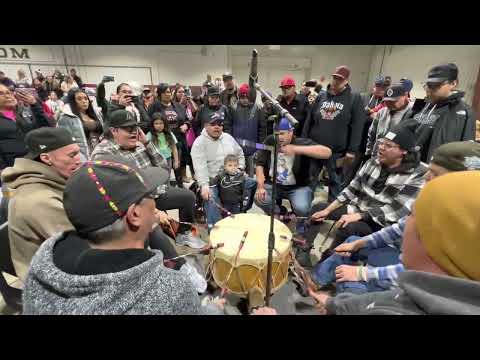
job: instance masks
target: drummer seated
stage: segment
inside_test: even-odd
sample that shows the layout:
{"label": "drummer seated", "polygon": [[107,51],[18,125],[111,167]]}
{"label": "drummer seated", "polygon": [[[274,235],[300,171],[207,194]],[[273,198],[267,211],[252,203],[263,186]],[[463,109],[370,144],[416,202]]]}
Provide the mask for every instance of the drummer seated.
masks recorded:
{"label": "drummer seated", "polygon": [[331,204],[317,204],[312,209],[312,222],[307,235],[307,239],[314,239],[318,233],[322,222],[326,219],[337,221],[338,228],[333,242],[329,249],[322,254],[321,262],[334,253],[333,249],[344,242],[349,237],[354,235],[363,237],[398,222],[403,217],[409,215],[412,205],[425,182],[425,174],[428,168],[421,163],[415,147],[414,134],[407,128],[401,126],[391,130],[384,138],[379,140],[378,156],[367,161],[352,181]]}
{"label": "drummer seated", "polygon": [[[279,150],[277,166],[277,187],[276,200],[288,199],[292,203],[293,210],[298,217],[308,217],[314,195],[310,173],[311,167],[318,164],[312,159],[328,159],[331,155],[331,150],[327,147],[315,143],[309,139],[295,136],[293,127],[286,118],[282,118],[278,124],[279,140]],[[268,214],[270,213],[272,192],[273,160],[271,152],[267,150],[259,150],[256,169],[257,189],[255,196],[255,203]],[[298,219],[296,225],[297,235],[305,235],[305,219]],[[265,144],[271,146],[274,142],[274,136],[270,135],[265,140]],[[274,212],[279,213],[280,209],[277,204]]]}

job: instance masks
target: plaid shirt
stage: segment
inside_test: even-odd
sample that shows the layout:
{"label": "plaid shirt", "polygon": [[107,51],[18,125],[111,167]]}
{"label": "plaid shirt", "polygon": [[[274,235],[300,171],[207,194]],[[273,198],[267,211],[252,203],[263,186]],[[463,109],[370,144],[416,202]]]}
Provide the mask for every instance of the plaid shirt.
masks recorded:
{"label": "plaid shirt", "polygon": [[[406,217],[402,217],[399,222],[365,237],[363,239],[367,241],[366,248],[369,249],[374,249],[389,246],[400,251],[401,249],[402,240],[406,221]],[[381,280],[388,280],[392,282],[392,286],[394,287],[398,286],[397,280],[400,272],[405,271],[403,264],[398,264],[381,267],[367,267],[367,279],[370,280],[374,279]]]}
{"label": "plaid shirt", "polygon": [[420,190],[423,186],[425,182],[424,175],[428,169],[422,164],[401,173],[390,173],[386,181],[384,188],[376,194],[372,186],[379,177],[382,169],[380,163],[373,157],[361,168],[356,176],[337,198],[340,203],[344,204],[348,203],[348,213],[364,213],[369,215],[374,222],[384,227],[397,223],[401,218],[410,214],[412,205]]}
{"label": "plaid shirt", "polygon": [[91,158],[93,161],[97,156],[104,155],[119,155],[130,161],[134,161],[139,168],[142,169],[148,167],[161,167],[168,171],[168,167],[167,163],[156,147],[150,142],[145,147],[142,143],[138,142],[135,151],[125,150],[121,149],[119,145],[112,140],[105,139],[97,145],[92,153]]}

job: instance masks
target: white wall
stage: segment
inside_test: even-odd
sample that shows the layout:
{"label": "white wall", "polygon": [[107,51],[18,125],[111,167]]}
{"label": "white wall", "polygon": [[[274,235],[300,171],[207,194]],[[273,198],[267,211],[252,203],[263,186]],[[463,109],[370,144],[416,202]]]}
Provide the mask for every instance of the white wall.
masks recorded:
{"label": "white wall", "polygon": [[366,91],[370,67],[371,58],[373,51],[373,46],[367,45],[341,45],[335,46],[319,46],[317,52],[312,58],[311,78],[318,79],[323,75],[326,79],[323,85],[326,86],[331,79],[331,75],[337,66],[342,65],[346,65],[350,68],[351,73],[349,82],[353,89],[360,92]]}
{"label": "white wall", "polygon": [[465,101],[470,104],[472,100],[474,87],[478,74],[480,62],[480,46],[476,45],[469,46],[451,45],[398,45],[392,46],[379,46],[375,47],[370,68],[369,83],[372,84],[375,77],[379,74],[385,48],[385,56],[383,60],[382,74],[392,76],[392,80],[396,83],[402,76],[411,79],[414,83],[413,96],[423,98],[425,94],[422,85],[426,78],[428,71],[432,66],[443,63],[453,62],[459,67],[459,89],[466,92]]}
{"label": "white wall", "polygon": [[[115,84],[121,81],[134,80],[144,84],[157,84],[161,81],[172,83],[179,81],[188,85],[200,85],[206,78],[207,72],[215,78],[227,70],[227,46],[221,45],[207,46],[206,56],[201,55],[201,45],[184,45],[180,46],[170,45],[150,45],[146,46],[118,45],[65,45],[64,47],[67,64],[72,65],[89,65],[89,67],[75,66],[79,74],[85,83],[98,83],[103,75],[112,75],[116,76]],[[40,68],[48,73],[57,67],[65,73],[64,56],[61,46],[52,46],[30,45],[21,46],[15,45],[0,45],[0,48],[25,48],[29,50],[30,59],[16,59],[10,58],[0,59],[0,68],[10,77],[15,78],[15,73],[18,68],[27,68],[18,64],[30,62],[41,65],[32,65],[32,68]],[[124,68],[116,68],[112,66],[120,66]]]}

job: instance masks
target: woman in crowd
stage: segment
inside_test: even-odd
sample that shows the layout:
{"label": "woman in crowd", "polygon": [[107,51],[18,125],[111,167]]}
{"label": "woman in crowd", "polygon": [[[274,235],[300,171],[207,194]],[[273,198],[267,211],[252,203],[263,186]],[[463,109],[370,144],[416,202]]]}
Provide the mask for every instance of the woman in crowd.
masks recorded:
{"label": "woman in crowd", "polygon": [[30,87],[31,85],[31,81],[26,75],[24,70],[23,69],[19,69],[17,72],[16,86],[19,87]]}
{"label": "woman in crowd", "polygon": [[40,98],[42,102],[45,102],[47,100],[48,100],[49,93],[47,91],[44,87],[42,82],[37,78],[34,78],[32,82],[32,87],[35,88],[39,98]]}
{"label": "woman in crowd", "polygon": [[54,76],[50,75],[48,75],[44,84],[43,83],[44,88],[47,92],[49,94],[53,91],[57,94],[57,98],[61,98],[63,96],[63,92],[61,89],[60,85],[60,81],[55,78]]}
{"label": "woman in crowd", "polygon": [[159,151],[168,163],[169,168],[168,170],[170,175],[172,167],[175,171],[179,166],[179,159],[177,147],[177,140],[174,135],[170,131],[168,122],[165,113],[155,113],[152,115],[152,119],[150,131],[147,135],[147,139],[151,141]]}
{"label": "woman in crowd", "polygon": [[[185,109],[180,103],[173,101],[172,94],[169,85],[165,83],[161,83],[157,88],[157,93],[158,97],[150,107],[148,112],[150,116],[157,112],[165,114],[170,129],[177,139],[177,147],[181,164],[185,162],[184,158],[188,152],[185,135],[191,124],[188,120]],[[186,166],[181,167],[175,171],[175,177],[179,187],[183,187],[183,182],[188,182],[192,179],[186,179]]]}
{"label": "woman in crowd", "polygon": [[78,84],[75,82],[71,76],[65,76],[64,80],[61,84],[61,89],[63,92],[63,96],[67,97],[70,90],[74,88],[78,88]]}
{"label": "woman in crowd", "polygon": [[63,109],[64,103],[60,100],[59,100],[57,95],[55,91],[51,91],[49,94],[49,100],[46,101],[46,103],[52,111],[53,111],[55,120],[57,120],[59,116]]}
{"label": "woman in crowd", "polygon": [[198,108],[197,104],[192,99],[191,89],[180,84],[178,84],[174,92],[174,100],[179,103],[184,107],[188,121],[190,125],[185,134],[185,141],[186,147],[181,151],[184,151],[184,156],[182,156],[182,160],[180,165],[182,174],[184,171],[186,174],[186,166],[189,165],[191,174],[194,175],[193,163],[190,154],[192,145],[196,137],[192,124],[195,118]]}
{"label": "woman in crowd", "polygon": [[67,99],[68,99],[67,104],[63,107],[63,111],[58,121],[58,126],[67,128],[79,144],[82,157],[82,161],[89,159],[92,150],[99,141],[99,138],[102,133],[102,125],[95,112],[91,102],[84,90],[76,88],[69,91]]}

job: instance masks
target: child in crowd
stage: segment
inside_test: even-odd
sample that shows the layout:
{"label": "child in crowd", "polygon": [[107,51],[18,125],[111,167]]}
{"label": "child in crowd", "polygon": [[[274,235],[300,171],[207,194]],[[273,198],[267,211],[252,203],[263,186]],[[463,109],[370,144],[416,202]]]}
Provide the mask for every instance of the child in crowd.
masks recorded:
{"label": "child in crowd", "polygon": [[212,185],[216,185],[218,187],[219,197],[225,209],[229,211],[233,214],[237,214],[243,211],[244,208],[248,201],[245,185],[246,175],[239,167],[239,160],[236,155],[230,154],[225,157],[223,167],[213,181]]}
{"label": "child in crowd", "polygon": [[168,163],[170,172],[173,166],[173,169],[177,169],[179,166],[179,156],[176,145],[177,141],[176,137],[170,130],[168,122],[165,113],[154,113],[152,116],[151,128],[149,133],[146,135],[147,139],[151,141]]}

